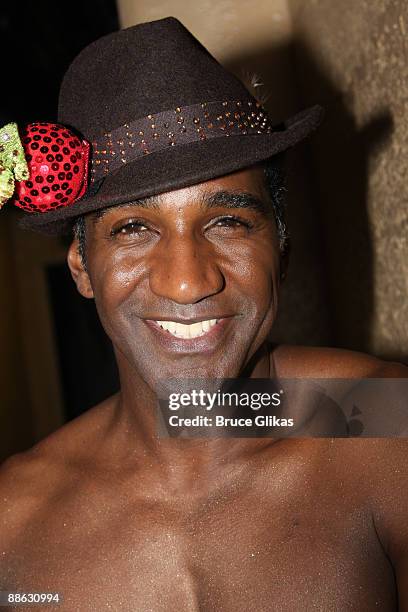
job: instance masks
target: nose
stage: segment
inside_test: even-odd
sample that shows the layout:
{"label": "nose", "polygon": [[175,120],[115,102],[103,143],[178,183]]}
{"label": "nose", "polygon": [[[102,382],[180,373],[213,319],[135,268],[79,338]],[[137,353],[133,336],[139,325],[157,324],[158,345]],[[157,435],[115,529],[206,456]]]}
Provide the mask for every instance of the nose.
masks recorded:
{"label": "nose", "polygon": [[180,304],[193,304],[218,293],[223,289],[225,282],[224,277],[216,262],[214,253],[208,244],[198,244],[195,240],[178,238],[160,247],[160,252],[152,259],[149,274],[150,291],[163,298],[166,298]]}

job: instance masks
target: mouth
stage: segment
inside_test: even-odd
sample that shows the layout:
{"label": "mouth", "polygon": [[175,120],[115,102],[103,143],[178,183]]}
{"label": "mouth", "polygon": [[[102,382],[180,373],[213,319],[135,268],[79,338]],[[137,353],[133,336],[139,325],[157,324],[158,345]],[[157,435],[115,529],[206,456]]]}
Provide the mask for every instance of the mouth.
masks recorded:
{"label": "mouth", "polygon": [[151,321],[166,332],[177,338],[188,339],[192,339],[203,336],[209,332],[213,327],[219,323],[220,319],[212,319],[208,319],[191,323],[183,323],[175,321],[166,320],[160,321]]}
{"label": "mouth", "polygon": [[154,332],[157,339],[170,350],[193,352],[198,351],[206,351],[214,349],[220,340],[226,328],[230,323],[233,317],[229,315],[205,319],[186,321],[144,319],[145,324]]}

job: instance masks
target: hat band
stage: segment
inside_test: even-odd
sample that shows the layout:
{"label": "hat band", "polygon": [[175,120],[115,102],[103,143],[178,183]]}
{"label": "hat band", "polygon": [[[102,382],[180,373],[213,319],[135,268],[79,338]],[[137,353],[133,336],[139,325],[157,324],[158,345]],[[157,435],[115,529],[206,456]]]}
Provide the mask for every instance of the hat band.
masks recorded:
{"label": "hat band", "polygon": [[135,120],[107,133],[92,142],[91,182],[97,181],[127,163],[144,156],[167,148],[210,139],[237,135],[270,133],[273,129],[265,110],[256,99],[250,100],[234,100],[207,102],[177,108]]}

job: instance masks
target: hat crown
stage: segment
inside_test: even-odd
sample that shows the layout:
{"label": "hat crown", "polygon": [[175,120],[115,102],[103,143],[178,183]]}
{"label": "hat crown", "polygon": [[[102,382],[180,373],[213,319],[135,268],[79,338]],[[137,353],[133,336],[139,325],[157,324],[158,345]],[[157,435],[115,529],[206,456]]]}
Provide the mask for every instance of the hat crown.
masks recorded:
{"label": "hat crown", "polygon": [[237,78],[222,67],[192,34],[174,17],[163,19],[130,27],[105,36],[87,46],[75,59],[68,69],[61,86],[59,102],[59,121],[75,128],[86,138],[91,140],[104,132],[108,132],[132,120],[181,106],[219,100],[250,99],[251,95]]}
{"label": "hat crown", "polygon": [[172,17],[128,28],[101,38],[84,49],[71,64],[61,86],[59,104],[59,122],[76,129],[90,143],[91,183],[83,197],[67,205],[61,199],[61,207],[42,214],[33,213],[20,225],[48,234],[70,232],[75,217],[104,208],[197,184],[254,165],[288,149],[309,135],[321,122],[322,110],[318,105],[307,109],[277,126],[272,124],[266,112],[236,77],[223,68],[181,23]]}

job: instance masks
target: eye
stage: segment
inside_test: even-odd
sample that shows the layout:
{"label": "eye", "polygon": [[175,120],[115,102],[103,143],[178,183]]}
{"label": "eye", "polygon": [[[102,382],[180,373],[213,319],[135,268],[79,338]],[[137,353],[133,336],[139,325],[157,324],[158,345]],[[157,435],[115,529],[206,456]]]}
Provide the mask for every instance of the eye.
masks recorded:
{"label": "eye", "polygon": [[210,227],[232,229],[243,229],[248,230],[253,227],[253,223],[246,219],[233,215],[228,215],[230,216],[225,216],[215,219],[213,223]]}
{"label": "eye", "polygon": [[143,222],[135,220],[130,220],[125,222],[121,222],[115,225],[112,229],[110,233],[112,237],[119,235],[140,235],[145,232],[148,228]]}

